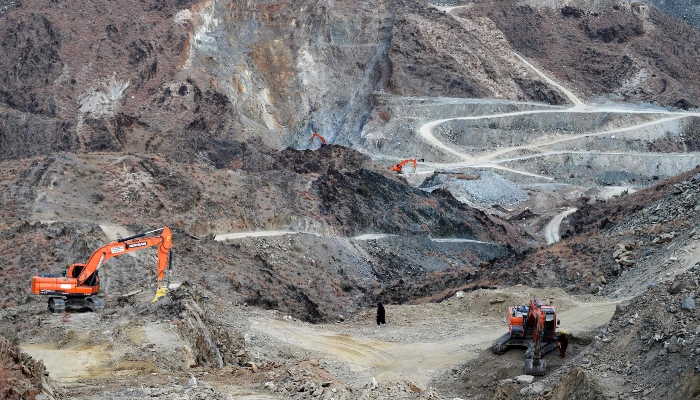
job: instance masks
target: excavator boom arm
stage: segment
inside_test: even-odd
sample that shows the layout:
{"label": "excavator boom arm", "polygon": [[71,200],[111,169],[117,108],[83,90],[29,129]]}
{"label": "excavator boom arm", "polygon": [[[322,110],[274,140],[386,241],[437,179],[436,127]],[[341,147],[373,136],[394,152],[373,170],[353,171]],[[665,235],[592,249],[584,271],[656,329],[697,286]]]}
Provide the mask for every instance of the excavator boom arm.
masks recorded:
{"label": "excavator boom arm", "polygon": [[400,162],[394,166],[390,167],[391,171],[401,172],[403,168],[403,166],[409,163],[413,163],[414,170],[417,166],[417,160],[418,159],[414,158],[412,159],[407,159]]}
{"label": "excavator boom arm", "polygon": [[327,144],[325,138],[317,133],[315,132],[314,132],[311,138],[311,142],[312,140],[313,142],[314,138],[319,138],[319,139],[324,147]]}
{"label": "excavator boom arm", "polygon": [[[161,286],[165,271],[168,266],[168,262],[172,245],[172,235],[168,226],[161,229],[139,234],[104,245],[95,251],[88,260],[77,279],[79,285],[84,284],[93,273],[98,270],[102,263],[113,257],[154,246],[158,245],[158,271],[157,276],[158,286]],[[147,234],[160,231],[162,233],[158,236],[143,237]]]}

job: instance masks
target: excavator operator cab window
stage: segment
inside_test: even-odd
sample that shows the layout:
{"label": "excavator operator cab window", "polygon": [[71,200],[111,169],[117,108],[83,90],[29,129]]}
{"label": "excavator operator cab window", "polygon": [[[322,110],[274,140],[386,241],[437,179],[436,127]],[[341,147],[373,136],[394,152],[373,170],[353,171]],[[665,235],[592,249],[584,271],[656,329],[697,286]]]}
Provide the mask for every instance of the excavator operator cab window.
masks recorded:
{"label": "excavator operator cab window", "polygon": [[555,322],[555,314],[552,312],[547,312],[545,315],[545,321],[544,328],[545,332],[544,332],[546,337],[550,337],[550,336],[554,335],[556,327]]}
{"label": "excavator operator cab window", "polygon": [[84,265],[75,265],[72,270],[71,277],[72,278],[78,278],[84,267]]}

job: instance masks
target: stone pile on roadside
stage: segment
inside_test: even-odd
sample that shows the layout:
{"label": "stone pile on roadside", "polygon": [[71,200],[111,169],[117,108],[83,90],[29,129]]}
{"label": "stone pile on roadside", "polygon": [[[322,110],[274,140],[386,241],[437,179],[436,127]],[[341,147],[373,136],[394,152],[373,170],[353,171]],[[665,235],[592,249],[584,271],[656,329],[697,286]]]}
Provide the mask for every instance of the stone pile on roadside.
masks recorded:
{"label": "stone pile on roadside", "polygon": [[629,257],[633,257],[633,250],[635,249],[635,245],[632,243],[621,243],[617,245],[617,249],[613,252],[613,257],[616,263],[622,267],[629,267],[633,266],[636,262]]}

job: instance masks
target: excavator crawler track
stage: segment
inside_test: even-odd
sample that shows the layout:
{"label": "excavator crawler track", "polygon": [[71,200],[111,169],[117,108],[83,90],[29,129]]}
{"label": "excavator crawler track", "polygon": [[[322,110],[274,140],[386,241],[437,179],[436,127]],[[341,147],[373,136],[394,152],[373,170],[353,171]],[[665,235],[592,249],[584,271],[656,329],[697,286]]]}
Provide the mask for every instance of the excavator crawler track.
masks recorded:
{"label": "excavator crawler track", "polygon": [[65,302],[62,298],[56,297],[50,297],[48,301],[48,308],[50,312],[55,313],[61,313],[65,311]]}
{"label": "excavator crawler track", "polygon": [[505,353],[508,348],[506,345],[504,348],[504,344],[509,341],[511,337],[510,333],[506,333],[500,337],[495,341],[494,342],[491,347],[492,352],[495,354],[501,355]]}
{"label": "excavator crawler track", "polygon": [[88,297],[85,302],[86,307],[90,309],[90,310],[94,312],[103,310],[104,308],[104,301],[98,297]]}

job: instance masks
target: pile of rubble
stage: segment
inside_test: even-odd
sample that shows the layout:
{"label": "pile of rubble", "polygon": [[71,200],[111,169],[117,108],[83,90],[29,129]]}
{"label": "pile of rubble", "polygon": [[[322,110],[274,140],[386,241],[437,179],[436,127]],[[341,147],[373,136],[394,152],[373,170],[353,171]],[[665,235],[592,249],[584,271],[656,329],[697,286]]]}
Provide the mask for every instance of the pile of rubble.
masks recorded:
{"label": "pile of rubble", "polygon": [[634,266],[636,262],[629,257],[633,257],[633,250],[635,249],[635,245],[632,243],[621,243],[617,245],[617,249],[613,252],[613,257],[616,263],[622,267],[629,267]]}
{"label": "pile of rubble", "polygon": [[695,300],[698,293],[698,283],[700,279],[700,263],[690,269],[663,282],[653,284],[634,298],[618,305],[616,312],[609,325],[601,330],[595,337],[592,345],[572,362],[580,366],[580,372],[593,379],[602,389],[604,395],[612,399],[643,398],[666,399],[694,398],[700,390],[700,343],[697,339],[700,332],[700,317]]}
{"label": "pile of rubble", "polygon": [[[292,371],[286,370],[292,374],[278,380],[265,382],[263,387],[281,398],[292,399],[300,399],[313,398],[329,400],[343,400],[356,399],[363,400],[386,399],[409,400],[439,400],[443,399],[435,389],[431,388],[423,390],[409,380],[401,379],[390,380],[379,383],[374,378],[365,387],[360,389],[343,386],[332,380],[324,381],[318,381],[319,376],[310,369],[296,369]],[[312,360],[311,364],[319,364]]]}
{"label": "pile of rubble", "polygon": [[[661,224],[673,221],[693,221],[697,220],[700,209],[700,171],[681,182],[674,184],[670,190],[670,195],[663,196],[643,209],[638,212],[635,217],[620,224],[618,229],[622,230],[632,228],[636,226],[647,226],[657,224]],[[664,243],[669,241],[679,234],[672,232],[665,232],[654,237],[653,243]]]}

